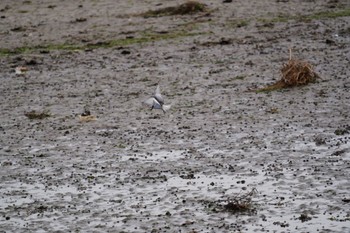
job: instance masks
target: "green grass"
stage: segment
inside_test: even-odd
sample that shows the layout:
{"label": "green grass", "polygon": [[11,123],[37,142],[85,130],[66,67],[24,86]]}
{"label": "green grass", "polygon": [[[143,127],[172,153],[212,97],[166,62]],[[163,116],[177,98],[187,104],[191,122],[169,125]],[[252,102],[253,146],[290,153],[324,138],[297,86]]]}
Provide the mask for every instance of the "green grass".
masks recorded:
{"label": "green grass", "polygon": [[350,15],[350,8],[346,8],[343,10],[333,12],[329,11],[322,12],[318,12],[314,14],[306,16],[305,18],[308,19],[312,20],[313,19],[325,19],[330,18],[330,19],[334,18],[343,17],[349,17]]}
{"label": "green grass", "polygon": [[[78,51],[90,49],[105,48],[109,48],[122,46],[126,46],[134,44],[138,44],[154,42],[164,40],[170,40],[178,38],[187,37],[203,34],[205,33],[195,33],[184,30],[180,31],[176,31],[164,34],[150,33],[143,33],[138,37],[132,38],[128,38],[116,39],[93,44],[71,44],[67,43],[57,44],[51,44],[36,46],[27,46],[19,47],[12,49],[4,48],[0,48],[0,57],[15,55],[20,54],[33,53],[43,51]],[[269,23],[288,22],[290,20],[304,21],[326,19],[332,19],[340,17],[350,17],[350,8],[346,8],[344,9],[340,9],[336,11],[328,11],[318,12],[308,15],[281,15],[276,17],[270,18],[260,18],[256,19],[258,22]],[[230,27],[244,27],[248,25],[253,19],[244,19],[234,20],[227,24]]]}
{"label": "green grass", "polygon": [[117,39],[103,42],[92,44],[70,44],[66,43],[60,44],[50,44],[41,46],[37,46],[29,47],[31,46],[24,47],[20,47],[12,49],[0,48],[0,56],[7,56],[20,54],[31,53],[42,51],[55,51],[59,50],[64,51],[77,51],[89,49],[106,48],[118,47],[122,46],[126,46],[134,44],[139,44],[152,42],[164,40],[168,40],[199,35],[199,33],[194,33],[182,31],[180,31],[165,34],[161,34],[143,33],[141,37]]}
{"label": "green grass", "polygon": [[328,19],[332,19],[342,17],[349,17],[350,15],[350,8],[346,8],[341,10],[335,11],[326,11],[318,12],[308,15],[283,15],[277,16],[273,18],[259,18],[258,21],[265,23],[277,23],[281,22],[281,23],[290,21],[291,20],[304,21],[315,20]]}

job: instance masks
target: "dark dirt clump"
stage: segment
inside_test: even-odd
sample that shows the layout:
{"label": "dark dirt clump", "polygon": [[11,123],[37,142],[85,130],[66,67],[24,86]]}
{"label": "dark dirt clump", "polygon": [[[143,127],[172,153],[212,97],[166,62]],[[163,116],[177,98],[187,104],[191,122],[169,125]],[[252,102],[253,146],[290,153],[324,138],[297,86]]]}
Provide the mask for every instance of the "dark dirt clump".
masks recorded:
{"label": "dark dirt clump", "polygon": [[194,1],[189,1],[184,3],[177,6],[166,7],[164,8],[154,10],[150,10],[146,12],[141,14],[141,16],[148,17],[157,17],[164,16],[179,15],[194,14],[200,12],[204,12],[207,10],[207,6],[205,4]]}
{"label": "dark dirt clump", "polygon": [[30,119],[40,119],[38,120],[50,117],[52,115],[47,111],[43,111],[41,112],[33,110],[29,112],[24,113],[26,114],[24,115]]}

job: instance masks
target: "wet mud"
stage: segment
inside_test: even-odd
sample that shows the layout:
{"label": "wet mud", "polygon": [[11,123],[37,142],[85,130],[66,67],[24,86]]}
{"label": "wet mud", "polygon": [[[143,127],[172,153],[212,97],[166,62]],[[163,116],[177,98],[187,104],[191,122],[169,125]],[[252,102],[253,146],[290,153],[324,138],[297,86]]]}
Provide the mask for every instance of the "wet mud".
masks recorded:
{"label": "wet mud", "polygon": [[[350,78],[350,18],[348,1],[204,1],[207,10],[188,14],[142,17],[145,12],[177,5],[182,1],[68,1],[52,1],[45,3],[34,1],[5,1],[0,2],[1,39],[0,74],[1,117],[0,127],[0,232],[350,232]],[[295,57],[312,63],[320,79],[308,85],[265,92],[253,91],[280,80],[280,68],[289,59],[289,47]],[[166,104],[171,104],[171,109],[165,113],[145,107],[142,102],[151,96],[158,83]]]}

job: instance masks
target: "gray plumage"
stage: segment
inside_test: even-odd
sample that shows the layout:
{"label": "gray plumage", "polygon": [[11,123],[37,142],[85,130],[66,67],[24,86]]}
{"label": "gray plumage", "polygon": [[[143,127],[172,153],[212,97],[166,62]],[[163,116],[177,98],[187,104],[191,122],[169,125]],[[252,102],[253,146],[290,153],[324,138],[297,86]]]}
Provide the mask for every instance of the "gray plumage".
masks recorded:
{"label": "gray plumage", "polygon": [[159,84],[158,86],[157,84],[156,90],[152,97],[143,102],[143,103],[151,108],[151,110],[154,109],[161,109],[165,114],[166,112],[166,111],[170,109],[171,105],[165,105],[164,103],[164,99],[160,92]]}

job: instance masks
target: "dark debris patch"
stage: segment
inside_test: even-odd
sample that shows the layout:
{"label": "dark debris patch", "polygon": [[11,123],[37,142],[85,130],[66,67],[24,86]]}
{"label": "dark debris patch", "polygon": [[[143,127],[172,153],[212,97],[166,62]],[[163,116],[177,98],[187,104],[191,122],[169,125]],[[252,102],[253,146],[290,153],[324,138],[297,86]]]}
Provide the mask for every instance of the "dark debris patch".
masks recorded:
{"label": "dark debris patch", "polygon": [[307,213],[302,213],[299,217],[298,219],[302,222],[304,222],[308,221],[312,219]]}
{"label": "dark debris patch", "polygon": [[334,134],[338,136],[345,135],[345,134],[349,134],[350,132],[350,126],[348,125],[343,127],[342,127],[335,130]]}
{"label": "dark debris patch", "polygon": [[343,202],[346,203],[350,203],[350,198],[346,198],[342,199]]}
{"label": "dark debris patch", "polygon": [[257,190],[254,188],[249,192],[244,194],[236,195],[238,196],[228,198],[226,201],[221,200],[215,201],[204,201],[205,205],[206,203],[208,208],[209,209],[215,212],[228,212],[234,214],[243,214],[252,215],[257,213],[257,204],[253,202],[252,197],[257,194]]}
{"label": "dark debris patch", "polygon": [[150,10],[144,13],[143,13],[139,15],[147,18],[148,17],[159,17],[163,16],[180,15],[197,14],[195,13],[203,12],[207,11],[207,6],[204,4],[200,3],[196,1],[188,1],[188,2],[175,6],[166,7],[154,10]]}
{"label": "dark debris patch", "polygon": [[289,223],[277,221],[272,223],[274,224],[272,225],[276,225],[279,226],[283,228],[289,227]]}
{"label": "dark debris patch", "polygon": [[338,150],[332,153],[331,156],[341,156],[347,152],[347,150],[345,149],[341,150]]}
{"label": "dark debris patch", "polygon": [[33,110],[29,112],[27,112],[26,111],[25,116],[30,119],[32,120],[33,119],[39,119],[39,120],[50,117],[51,115],[48,111],[44,111],[40,112]]}
{"label": "dark debris patch", "polygon": [[184,175],[180,175],[180,178],[185,179],[195,179],[195,177],[193,173],[191,173]]}

